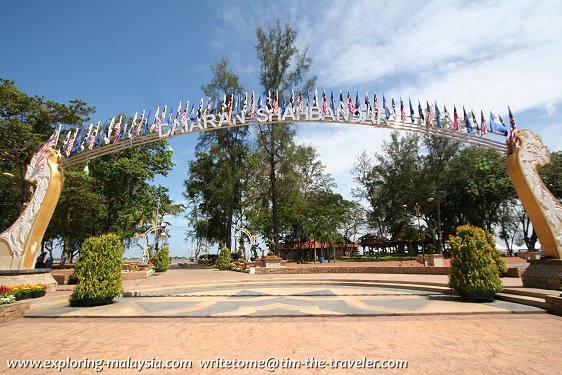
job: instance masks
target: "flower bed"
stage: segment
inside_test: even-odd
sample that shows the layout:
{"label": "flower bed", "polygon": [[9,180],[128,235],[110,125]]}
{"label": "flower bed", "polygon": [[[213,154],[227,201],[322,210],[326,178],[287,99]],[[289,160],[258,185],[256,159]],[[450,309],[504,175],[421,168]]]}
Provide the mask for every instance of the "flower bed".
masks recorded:
{"label": "flower bed", "polygon": [[21,300],[32,298],[38,298],[46,295],[47,285],[43,284],[22,284],[24,285],[8,286],[0,286],[0,304],[9,304]]}

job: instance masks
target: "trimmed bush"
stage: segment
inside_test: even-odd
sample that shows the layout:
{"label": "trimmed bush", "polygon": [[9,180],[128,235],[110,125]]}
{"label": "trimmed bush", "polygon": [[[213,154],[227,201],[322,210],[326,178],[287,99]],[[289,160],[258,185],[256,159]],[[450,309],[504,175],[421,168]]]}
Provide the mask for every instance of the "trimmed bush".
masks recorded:
{"label": "trimmed bush", "polygon": [[123,248],[118,236],[114,234],[108,234],[96,237],[91,237],[85,240],[82,246],[81,252],[75,268],[74,275],[78,283],[69,299],[72,306],[91,306],[107,304],[112,302],[113,298],[122,294],[121,272],[122,264]]}
{"label": "trimmed bush", "polygon": [[[502,290],[502,284],[499,276],[501,272],[507,272],[507,267],[505,262],[501,257],[495,246],[495,242],[492,235],[488,232],[480,228],[466,225],[458,227],[456,231],[456,236],[450,237],[451,255],[451,268],[449,278],[449,287],[458,292],[463,298],[471,300],[489,300],[494,298],[494,294]],[[478,295],[488,295],[488,297],[479,298]]]}
{"label": "trimmed bush", "polygon": [[231,261],[231,256],[230,251],[227,247],[223,247],[220,251],[219,256],[218,254],[217,266],[219,270],[228,270],[230,269]]}
{"label": "trimmed bush", "polygon": [[156,272],[163,272],[167,271],[170,267],[170,261],[169,250],[168,246],[163,246],[153,258],[152,260],[152,264],[153,264]]}

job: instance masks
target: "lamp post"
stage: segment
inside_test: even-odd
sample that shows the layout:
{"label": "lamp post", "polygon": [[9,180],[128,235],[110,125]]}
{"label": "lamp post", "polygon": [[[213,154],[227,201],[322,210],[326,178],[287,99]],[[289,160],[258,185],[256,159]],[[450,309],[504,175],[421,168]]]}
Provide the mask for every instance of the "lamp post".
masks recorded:
{"label": "lamp post", "polygon": [[[425,255],[425,251],[424,236],[422,235],[420,217],[421,219],[420,207],[419,203],[416,202],[414,205],[414,209],[415,215],[417,219],[418,229],[418,235],[420,239],[421,243],[422,251],[423,261],[424,267],[426,264]],[[427,202],[431,202],[435,199],[431,197],[427,199]],[[406,203],[401,207],[407,208],[407,207]]]}

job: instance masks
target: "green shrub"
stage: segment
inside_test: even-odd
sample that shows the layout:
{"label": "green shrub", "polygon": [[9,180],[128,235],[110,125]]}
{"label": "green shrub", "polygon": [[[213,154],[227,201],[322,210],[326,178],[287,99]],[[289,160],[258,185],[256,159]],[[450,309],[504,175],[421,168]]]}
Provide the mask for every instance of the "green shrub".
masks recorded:
{"label": "green shrub", "polygon": [[153,258],[152,260],[152,264],[153,264],[156,272],[163,272],[167,271],[170,267],[170,261],[169,250],[168,246],[163,246]]}
{"label": "green shrub", "polygon": [[219,256],[218,254],[217,266],[219,270],[228,270],[230,269],[231,259],[230,249],[226,248],[228,247],[223,247],[220,251]]}
{"label": "green shrub", "polygon": [[456,235],[450,238],[451,254],[451,268],[449,278],[449,286],[463,296],[468,294],[481,293],[496,293],[502,290],[502,285],[499,274],[508,271],[505,262],[495,247],[495,242],[492,235],[488,232],[480,228],[466,225],[458,227]]}
{"label": "green shrub", "polygon": [[92,306],[110,303],[114,298],[122,293],[121,273],[122,263],[123,248],[118,236],[114,234],[107,234],[96,237],[91,237],[85,240],[82,246],[81,253],[75,268],[74,275],[78,283],[69,299],[72,306]]}

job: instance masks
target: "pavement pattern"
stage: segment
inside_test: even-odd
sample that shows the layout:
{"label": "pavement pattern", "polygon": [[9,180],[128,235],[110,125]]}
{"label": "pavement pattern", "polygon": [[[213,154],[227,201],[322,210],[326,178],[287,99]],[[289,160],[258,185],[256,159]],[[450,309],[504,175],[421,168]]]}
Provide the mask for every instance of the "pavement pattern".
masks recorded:
{"label": "pavement pattern", "polygon": [[375,286],[364,283],[351,284],[342,282],[327,284],[296,284],[288,283],[268,285],[252,285],[248,287],[234,287],[223,286],[189,289],[182,291],[165,292],[138,297],[128,297],[118,298],[113,304],[88,308],[65,306],[48,310],[30,312],[27,317],[228,317],[331,316],[368,316],[391,315],[523,313],[545,313],[539,308],[499,300],[489,303],[474,303],[462,302],[458,296],[450,293]]}

